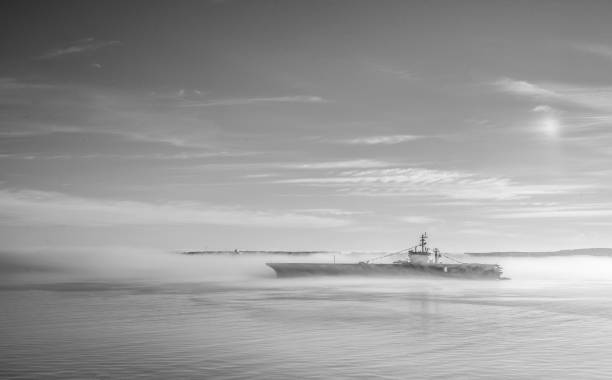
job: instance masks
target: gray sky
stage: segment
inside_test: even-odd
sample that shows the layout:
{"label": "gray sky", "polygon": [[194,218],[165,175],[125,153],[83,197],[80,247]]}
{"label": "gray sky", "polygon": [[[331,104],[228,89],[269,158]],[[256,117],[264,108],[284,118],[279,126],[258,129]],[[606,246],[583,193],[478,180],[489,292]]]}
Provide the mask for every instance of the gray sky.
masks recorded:
{"label": "gray sky", "polygon": [[410,246],[421,231],[429,231],[433,243],[446,251],[540,249],[612,246],[612,2],[601,1],[224,1],[77,1],[3,2],[1,11],[0,62],[0,239],[7,248],[86,246],[153,246],[168,249],[307,249],[390,250]]}

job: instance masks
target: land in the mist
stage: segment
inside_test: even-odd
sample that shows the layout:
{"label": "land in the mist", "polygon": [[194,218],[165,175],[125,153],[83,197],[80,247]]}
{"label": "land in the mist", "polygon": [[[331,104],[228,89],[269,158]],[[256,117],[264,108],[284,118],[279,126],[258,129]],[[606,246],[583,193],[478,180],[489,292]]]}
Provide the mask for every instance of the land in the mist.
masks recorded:
{"label": "land in the mist", "polygon": [[506,257],[541,257],[574,256],[599,256],[612,257],[612,248],[585,248],[581,249],[562,250],[554,251],[544,251],[536,252],[514,251],[492,252],[466,252],[467,255],[474,256]]}

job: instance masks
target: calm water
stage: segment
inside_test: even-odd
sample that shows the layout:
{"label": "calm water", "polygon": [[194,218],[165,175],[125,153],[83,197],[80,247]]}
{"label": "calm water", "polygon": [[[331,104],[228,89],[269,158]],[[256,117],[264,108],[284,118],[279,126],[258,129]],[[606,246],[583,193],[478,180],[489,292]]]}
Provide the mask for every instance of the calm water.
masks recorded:
{"label": "calm water", "polygon": [[140,253],[120,261],[121,255],[83,264],[37,260],[50,267],[30,269],[11,262],[4,274],[0,288],[0,378],[188,378],[231,379],[426,378],[483,379],[499,378],[612,379],[612,258],[503,259],[507,274],[514,280],[493,282],[380,279],[278,279],[262,264],[269,258],[156,256],[153,260]]}

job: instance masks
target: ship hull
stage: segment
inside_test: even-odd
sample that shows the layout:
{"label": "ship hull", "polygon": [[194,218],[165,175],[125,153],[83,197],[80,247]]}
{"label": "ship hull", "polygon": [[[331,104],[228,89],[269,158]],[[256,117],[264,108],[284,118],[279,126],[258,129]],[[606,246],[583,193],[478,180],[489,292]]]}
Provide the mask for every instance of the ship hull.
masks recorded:
{"label": "ship hull", "polygon": [[501,279],[502,271],[498,265],[488,264],[427,264],[405,263],[383,264],[370,264],[366,263],[350,264],[304,263],[267,263],[276,273],[278,277],[328,276],[393,276],[414,277],[429,276],[453,278],[486,279],[496,280]]}

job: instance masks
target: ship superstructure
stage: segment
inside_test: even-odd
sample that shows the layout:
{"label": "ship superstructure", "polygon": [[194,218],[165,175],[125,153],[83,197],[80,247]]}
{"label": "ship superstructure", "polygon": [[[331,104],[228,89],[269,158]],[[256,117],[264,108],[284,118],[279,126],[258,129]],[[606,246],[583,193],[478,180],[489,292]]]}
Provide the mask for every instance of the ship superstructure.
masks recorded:
{"label": "ship superstructure", "polygon": [[[411,263],[420,264],[432,264],[432,253],[427,246],[427,233],[423,233],[420,238],[420,244],[408,250],[409,259]],[[433,263],[437,264],[441,256],[439,251],[436,247],[433,251]]]}

